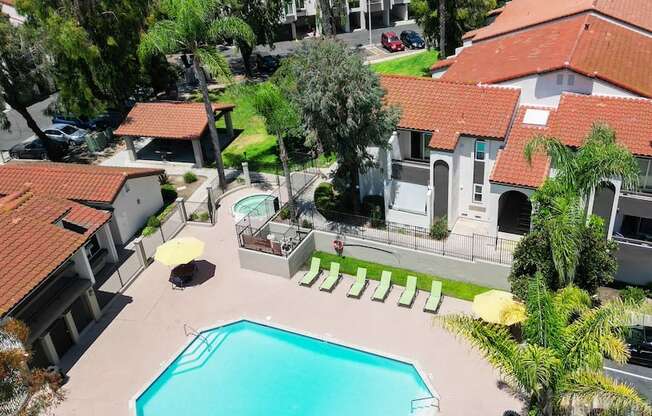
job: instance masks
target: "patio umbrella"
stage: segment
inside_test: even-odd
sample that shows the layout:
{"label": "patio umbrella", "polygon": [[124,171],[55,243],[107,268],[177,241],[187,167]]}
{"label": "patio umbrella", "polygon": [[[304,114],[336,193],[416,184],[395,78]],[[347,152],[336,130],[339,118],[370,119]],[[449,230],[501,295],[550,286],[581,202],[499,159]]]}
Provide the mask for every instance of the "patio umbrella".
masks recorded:
{"label": "patio umbrella", "polygon": [[497,290],[491,290],[475,296],[473,302],[472,309],[476,316],[487,322],[500,324],[509,326],[522,321],[526,318],[525,308],[523,304],[513,299],[513,295],[508,292]]}
{"label": "patio umbrella", "polygon": [[188,263],[202,255],[204,248],[204,242],[194,237],[183,237],[170,240],[157,248],[154,257],[155,260],[168,266],[174,266]]}

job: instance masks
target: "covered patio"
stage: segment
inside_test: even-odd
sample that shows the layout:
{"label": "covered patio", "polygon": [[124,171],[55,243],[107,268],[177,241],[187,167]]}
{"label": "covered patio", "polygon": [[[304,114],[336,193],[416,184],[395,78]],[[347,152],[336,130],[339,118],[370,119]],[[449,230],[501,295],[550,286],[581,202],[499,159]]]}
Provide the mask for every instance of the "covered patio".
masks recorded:
{"label": "covered patio", "polygon": [[[153,102],[151,103],[137,103],[114,133],[117,136],[124,138],[130,161],[136,161],[137,159],[191,163],[198,168],[202,168],[214,160],[214,148],[209,132],[204,103],[176,102]],[[235,106],[231,104],[214,104],[213,109],[216,121],[224,118],[225,128],[218,129],[218,136],[221,149],[224,150],[235,138],[231,114]],[[134,140],[147,139],[147,143],[137,149]]]}

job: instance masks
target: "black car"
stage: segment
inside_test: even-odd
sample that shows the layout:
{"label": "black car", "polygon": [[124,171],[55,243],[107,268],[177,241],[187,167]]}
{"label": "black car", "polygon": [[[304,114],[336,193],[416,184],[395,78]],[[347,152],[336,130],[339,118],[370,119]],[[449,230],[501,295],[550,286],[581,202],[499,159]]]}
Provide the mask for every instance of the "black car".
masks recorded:
{"label": "black car", "polygon": [[400,37],[401,41],[407,48],[412,49],[421,49],[425,48],[425,42],[417,32],[411,30],[401,31]]}
{"label": "black car", "polygon": [[[16,159],[41,159],[43,160],[47,159],[47,151],[41,139],[37,138],[32,139],[12,146],[9,151],[10,157]],[[58,151],[65,152],[68,148],[68,144],[66,143],[55,141],[53,139],[52,144],[59,147]]]}
{"label": "black car", "polygon": [[626,338],[630,354],[630,363],[643,365],[645,366],[652,367],[652,327],[644,326],[635,326],[630,327]]}
{"label": "black car", "polygon": [[52,119],[53,124],[68,124],[82,129],[91,130],[104,130],[109,127],[115,128],[121,124],[123,118],[120,112],[111,110],[105,112],[90,118],[82,116],[78,117],[70,115],[57,114]]}

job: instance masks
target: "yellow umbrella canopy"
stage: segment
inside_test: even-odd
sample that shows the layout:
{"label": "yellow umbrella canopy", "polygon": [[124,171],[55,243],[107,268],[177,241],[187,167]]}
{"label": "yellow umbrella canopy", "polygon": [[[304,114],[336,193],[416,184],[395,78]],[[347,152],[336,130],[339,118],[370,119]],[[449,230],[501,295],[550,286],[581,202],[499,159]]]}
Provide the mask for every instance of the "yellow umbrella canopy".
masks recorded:
{"label": "yellow umbrella canopy", "polygon": [[183,237],[170,240],[157,248],[154,256],[155,260],[168,266],[174,266],[187,263],[201,256],[204,250],[204,242],[194,237]]}
{"label": "yellow umbrella canopy", "polygon": [[475,296],[474,299],[472,309],[476,316],[487,322],[505,325],[511,325],[523,321],[526,317],[525,308],[523,304],[513,299],[513,295],[508,292],[497,290],[491,290]]}

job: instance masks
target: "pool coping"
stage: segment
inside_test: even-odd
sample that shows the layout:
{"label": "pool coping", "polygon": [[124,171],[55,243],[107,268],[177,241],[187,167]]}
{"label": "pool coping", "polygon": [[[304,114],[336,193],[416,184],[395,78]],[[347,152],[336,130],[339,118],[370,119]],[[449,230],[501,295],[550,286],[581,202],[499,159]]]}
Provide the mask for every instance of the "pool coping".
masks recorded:
{"label": "pool coping", "polygon": [[137,413],[136,403],[137,399],[145,393],[148,389],[168,368],[198,337],[202,333],[231,325],[245,321],[270,328],[284,331],[311,338],[332,344],[385,358],[411,365],[415,370],[426,386],[433,398],[437,399],[439,409],[441,398],[436,389],[432,386],[429,375],[423,371],[418,360],[411,360],[404,357],[388,353],[384,353],[376,350],[359,346],[355,344],[343,342],[329,333],[325,333],[323,337],[309,331],[298,330],[287,325],[279,323],[273,323],[271,315],[264,321],[258,319],[242,316],[234,319],[216,321],[215,324],[198,328],[194,328],[184,323],[185,326],[197,332],[186,335],[188,339],[169,359],[161,363],[159,371],[144,384],[129,401],[129,413],[134,416],[138,416]]}

